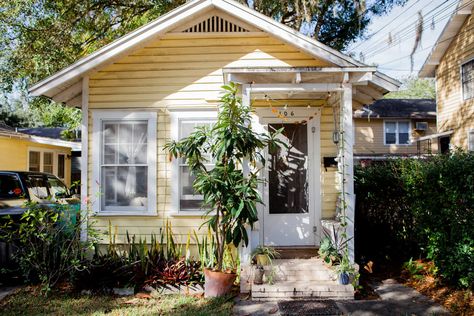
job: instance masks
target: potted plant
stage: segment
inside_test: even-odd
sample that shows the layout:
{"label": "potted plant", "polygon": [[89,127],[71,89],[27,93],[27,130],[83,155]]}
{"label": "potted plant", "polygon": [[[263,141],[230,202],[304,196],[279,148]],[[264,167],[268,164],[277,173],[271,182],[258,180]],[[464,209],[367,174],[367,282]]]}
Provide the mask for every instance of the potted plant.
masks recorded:
{"label": "potted plant", "polygon": [[321,241],[318,253],[323,261],[327,266],[331,266],[339,262],[341,257],[336,248],[333,244],[331,238],[327,237],[326,237],[321,240]]}
{"label": "potted plant", "polygon": [[339,283],[343,285],[347,285],[350,283],[351,275],[354,275],[356,272],[354,266],[351,264],[349,259],[345,256],[344,255],[341,259],[340,264],[335,267],[335,268],[338,278]]}
{"label": "potted plant", "polygon": [[270,265],[272,264],[272,260],[278,257],[279,255],[278,251],[277,251],[272,247],[260,245],[253,250],[252,255],[252,260],[255,260],[256,264],[262,266]]}
{"label": "potted plant", "polygon": [[[260,162],[263,166],[265,161],[260,152],[267,146],[276,146],[279,142],[274,136],[279,132],[271,134],[254,132],[251,125],[252,118],[250,106],[243,106],[240,97],[237,96],[238,88],[235,84],[231,83],[223,87],[225,93],[221,98],[217,122],[209,127],[197,127],[191,135],[181,140],[168,142],[165,147],[171,158],[183,158],[188,165],[192,174],[195,178],[193,188],[204,197],[206,223],[213,233],[216,246],[216,261],[215,266],[209,269],[204,269],[205,279],[205,297],[222,296],[229,292],[236,277],[235,271],[223,269],[224,252],[227,245],[232,244],[236,247],[242,242],[246,247],[248,243],[247,226],[251,227],[258,220],[256,204],[262,202],[258,189],[259,180],[257,169],[244,173],[242,166],[246,163],[254,167]],[[214,163],[213,169],[206,169],[205,164],[209,162],[209,155]]]}
{"label": "potted plant", "polygon": [[263,277],[265,273],[264,266],[272,265],[272,260],[278,257],[279,253],[272,247],[260,245],[253,250],[252,255],[252,260],[255,261],[256,265],[254,272],[254,284],[263,284]]}

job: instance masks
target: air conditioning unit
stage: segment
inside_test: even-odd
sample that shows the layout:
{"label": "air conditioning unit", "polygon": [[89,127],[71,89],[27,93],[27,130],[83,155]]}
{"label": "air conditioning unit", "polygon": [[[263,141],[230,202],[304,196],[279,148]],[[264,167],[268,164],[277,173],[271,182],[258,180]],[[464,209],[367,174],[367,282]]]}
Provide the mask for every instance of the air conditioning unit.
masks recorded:
{"label": "air conditioning unit", "polygon": [[428,127],[428,122],[416,122],[415,130],[420,131],[427,131]]}

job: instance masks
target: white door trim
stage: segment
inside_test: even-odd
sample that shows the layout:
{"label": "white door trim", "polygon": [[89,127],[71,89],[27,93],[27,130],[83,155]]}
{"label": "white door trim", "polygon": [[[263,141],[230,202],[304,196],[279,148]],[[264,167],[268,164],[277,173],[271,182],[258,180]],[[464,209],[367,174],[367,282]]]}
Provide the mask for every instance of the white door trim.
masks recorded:
{"label": "white door trim", "polygon": [[[276,113],[270,108],[255,109],[257,128],[262,131],[265,125],[272,123],[291,123],[300,122],[304,120],[308,121],[308,155],[310,158],[308,162],[308,182],[310,195],[309,199],[310,219],[316,228],[316,232],[313,238],[314,245],[318,245],[320,241],[321,223],[322,202],[321,193],[321,167],[320,144],[320,126],[321,108],[302,108],[293,107],[279,110],[280,113]],[[265,217],[269,215],[266,209],[268,202],[268,185],[261,184],[259,188],[263,198],[265,205],[259,205],[258,213],[260,222],[259,227],[259,238],[262,244],[265,242]],[[264,179],[269,176],[266,169],[261,174],[261,178]],[[279,118],[279,114],[285,116],[285,119]]]}

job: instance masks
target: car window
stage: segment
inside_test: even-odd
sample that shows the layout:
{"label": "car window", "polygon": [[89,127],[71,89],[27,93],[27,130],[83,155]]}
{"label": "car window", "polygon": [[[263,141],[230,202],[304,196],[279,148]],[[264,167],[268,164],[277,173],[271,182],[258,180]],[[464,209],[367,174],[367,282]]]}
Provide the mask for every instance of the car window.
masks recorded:
{"label": "car window", "polygon": [[67,187],[63,182],[58,179],[54,177],[48,177],[48,182],[52,197],[58,197],[56,196],[60,195],[63,197],[65,197],[69,196],[69,192]]}
{"label": "car window", "polygon": [[27,185],[29,194],[32,199],[35,197],[39,199],[46,199],[49,197],[48,184],[46,180],[43,176],[39,175],[28,175],[27,178]]}
{"label": "car window", "polygon": [[0,199],[16,199],[22,197],[24,194],[19,177],[17,175],[13,174],[0,174]]}

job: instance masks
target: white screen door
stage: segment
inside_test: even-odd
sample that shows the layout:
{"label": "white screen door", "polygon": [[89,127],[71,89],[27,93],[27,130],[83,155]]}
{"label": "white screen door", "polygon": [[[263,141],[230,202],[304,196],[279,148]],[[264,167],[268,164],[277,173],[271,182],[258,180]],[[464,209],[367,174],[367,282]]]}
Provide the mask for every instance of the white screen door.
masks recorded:
{"label": "white screen door", "polygon": [[264,187],[263,228],[264,245],[287,246],[313,246],[319,242],[315,233],[316,221],[319,222],[320,215],[319,154],[319,115],[310,120],[302,123],[298,117],[291,118],[282,123],[269,121],[266,126],[270,132],[283,128],[283,131],[279,137],[286,145],[273,150],[269,149],[266,154],[267,161],[265,172],[266,183]]}

